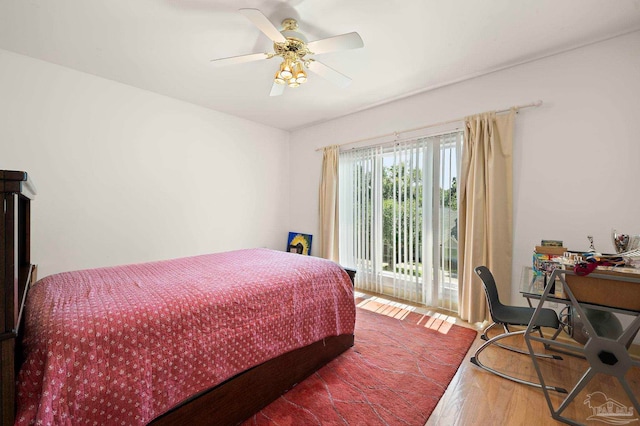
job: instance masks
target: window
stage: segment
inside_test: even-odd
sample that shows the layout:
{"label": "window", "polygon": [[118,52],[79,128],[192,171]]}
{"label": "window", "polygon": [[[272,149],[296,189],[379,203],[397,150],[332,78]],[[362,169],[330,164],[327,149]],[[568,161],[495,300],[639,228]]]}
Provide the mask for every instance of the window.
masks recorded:
{"label": "window", "polygon": [[357,268],[356,287],[407,300],[457,311],[457,180],[462,139],[462,131],[450,133],[397,143],[387,147],[381,146],[349,150],[340,154],[340,260],[343,265]]}

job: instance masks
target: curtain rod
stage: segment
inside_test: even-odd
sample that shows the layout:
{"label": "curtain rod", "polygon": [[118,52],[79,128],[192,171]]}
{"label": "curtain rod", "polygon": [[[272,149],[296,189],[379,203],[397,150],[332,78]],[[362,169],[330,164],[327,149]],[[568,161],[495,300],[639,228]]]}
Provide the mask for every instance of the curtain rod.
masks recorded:
{"label": "curtain rod", "polygon": [[[397,139],[402,133],[407,133],[415,131],[448,124],[464,120],[464,118],[458,118],[428,125],[385,134],[366,138],[354,141],[338,144],[339,147],[382,138],[386,137],[393,136]],[[503,113],[511,110],[512,108],[517,110],[526,108],[535,107],[540,107],[543,103],[542,99],[528,104],[514,106],[509,108],[505,108],[500,110],[497,110],[496,113]],[[316,152],[324,149],[326,147],[320,147],[315,150]]]}

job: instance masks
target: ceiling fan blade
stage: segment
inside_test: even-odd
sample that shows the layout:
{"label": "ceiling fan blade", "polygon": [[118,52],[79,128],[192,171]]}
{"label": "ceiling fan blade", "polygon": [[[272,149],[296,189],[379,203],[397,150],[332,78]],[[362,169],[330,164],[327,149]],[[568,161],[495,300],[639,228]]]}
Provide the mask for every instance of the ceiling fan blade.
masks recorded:
{"label": "ceiling fan blade", "polygon": [[274,82],[271,89],[270,96],[278,96],[282,95],[285,89],[285,85],[283,84],[278,84]]}
{"label": "ceiling fan blade", "polygon": [[254,54],[242,55],[238,56],[216,59],[210,61],[212,65],[217,66],[222,66],[242,63],[255,61],[268,58],[268,54],[264,53],[256,53]]}
{"label": "ceiling fan blade", "polygon": [[344,34],[332,37],[311,42],[307,44],[308,49],[315,54],[320,54],[339,50],[356,49],[364,46],[363,40],[357,32],[352,32],[350,33]]}
{"label": "ceiling fan blade", "polygon": [[239,12],[249,19],[252,23],[274,42],[278,42],[282,43],[286,42],[286,39],[280,32],[268,19],[262,12],[257,9],[245,8],[247,9],[240,9]]}
{"label": "ceiling fan blade", "polygon": [[346,88],[350,84],[352,80],[348,77],[320,62],[316,61],[311,61],[308,67],[308,69],[326,79],[339,87]]}

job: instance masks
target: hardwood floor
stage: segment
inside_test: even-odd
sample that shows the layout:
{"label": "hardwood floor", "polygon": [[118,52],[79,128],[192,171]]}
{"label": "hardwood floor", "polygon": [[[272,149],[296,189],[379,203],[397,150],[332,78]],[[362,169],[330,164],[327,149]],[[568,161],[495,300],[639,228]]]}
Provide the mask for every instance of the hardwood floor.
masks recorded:
{"label": "hardwood floor", "polygon": [[[483,342],[478,336],[442,398],[427,422],[428,426],[479,425],[552,425],[561,424],[551,418],[544,396],[541,390],[506,380],[484,371],[471,364],[469,360],[476,350]],[[519,370],[518,378],[528,378],[536,375],[531,362],[526,356],[516,354],[500,349],[489,348],[480,355],[484,363],[502,371]]]}
{"label": "hardwood floor", "polygon": [[[469,361],[477,349],[483,342],[479,334],[449,386],[425,426],[507,425],[558,425],[565,424],[552,419],[544,394],[540,389],[510,381],[480,369]],[[586,420],[593,412],[587,400],[589,393],[602,392],[592,398],[608,398],[626,407],[632,407],[631,402],[616,379],[605,375],[597,375],[564,411],[562,415],[578,423],[589,424],[606,424],[601,422]],[[586,361],[576,357],[545,350],[541,344],[536,347],[536,351],[561,355],[564,360],[545,360],[540,362],[547,384],[563,387],[570,391],[587,369]],[[528,356],[515,353],[496,347],[489,347],[479,356],[484,364],[519,378],[537,382],[538,378],[532,362]],[[413,310],[431,315],[444,316],[456,324],[478,330],[479,326],[474,326],[452,316],[448,311],[432,310],[406,304]],[[640,395],[640,368],[634,366],[625,377],[635,395]],[[504,339],[503,343],[527,349],[522,336]],[[552,405],[556,408],[562,403],[565,395],[551,392]],[[640,414],[633,411],[633,418],[640,418]],[[500,330],[494,330],[491,336],[495,335]],[[396,304],[407,302],[391,301]],[[370,294],[364,297],[375,297]],[[603,402],[598,400],[598,405]]]}
{"label": "hardwood floor", "polygon": [[[478,368],[469,362],[475,351],[483,342],[478,336],[447,390],[426,424],[428,426],[479,425],[555,425],[564,424],[552,418],[542,390],[501,378]],[[602,391],[593,398],[609,398],[618,402],[623,406],[633,408],[632,404],[617,379],[606,375],[597,375],[564,411],[563,416],[576,422],[586,424],[604,424],[596,421],[586,421],[593,412],[587,401],[589,394]],[[518,354],[496,347],[489,347],[480,356],[483,363],[496,369],[523,379],[537,382],[538,378],[531,360],[528,356]],[[564,360],[547,360],[540,363],[546,383],[571,390],[587,369],[587,361],[568,355],[560,354]],[[640,395],[640,368],[634,366],[626,377],[635,395]],[[566,395],[550,391],[553,406],[557,409]],[[503,340],[514,346],[525,348],[523,337],[519,336]],[[540,344],[536,352],[558,354],[552,351],[546,351]],[[634,410],[632,418],[640,417]]]}

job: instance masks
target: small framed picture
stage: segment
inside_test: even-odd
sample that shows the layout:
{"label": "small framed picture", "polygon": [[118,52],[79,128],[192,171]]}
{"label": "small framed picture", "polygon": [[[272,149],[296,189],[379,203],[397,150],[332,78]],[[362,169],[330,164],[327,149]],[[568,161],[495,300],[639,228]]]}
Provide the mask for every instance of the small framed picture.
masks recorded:
{"label": "small framed picture", "polygon": [[288,252],[306,255],[310,255],[311,249],[312,235],[293,232],[289,232],[288,238],[287,249]]}

